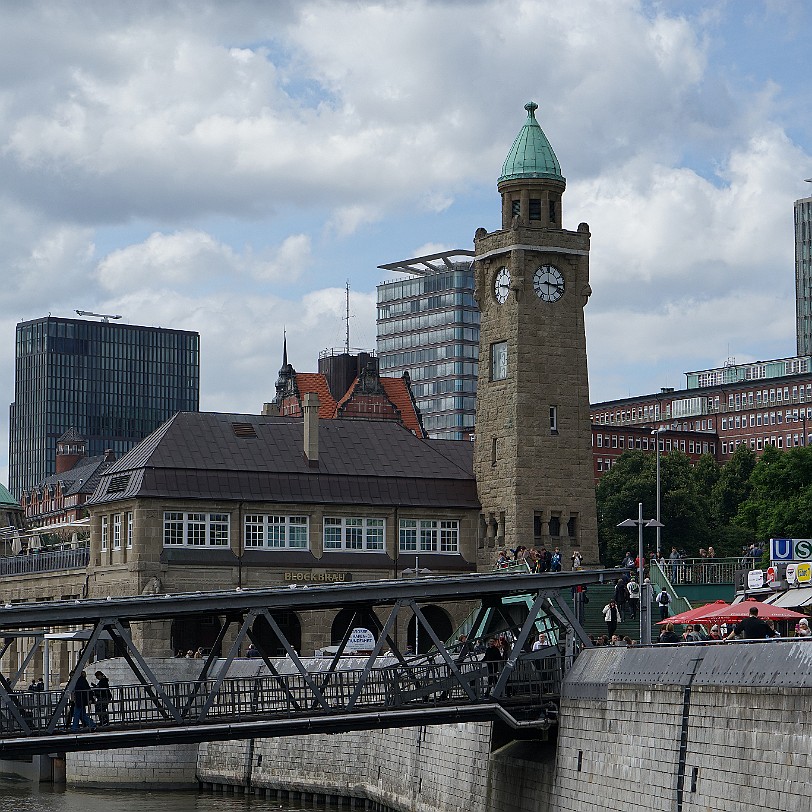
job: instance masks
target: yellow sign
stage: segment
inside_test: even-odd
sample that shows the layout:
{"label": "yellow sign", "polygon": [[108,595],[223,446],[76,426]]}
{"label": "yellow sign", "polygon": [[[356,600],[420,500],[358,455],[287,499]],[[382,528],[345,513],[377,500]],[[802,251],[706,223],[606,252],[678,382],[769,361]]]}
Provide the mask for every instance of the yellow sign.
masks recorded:
{"label": "yellow sign", "polygon": [[812,581],[812,563],[808,562],[804,562],[797,565],[796,574],[796,578],[799,583],[807,583]]}

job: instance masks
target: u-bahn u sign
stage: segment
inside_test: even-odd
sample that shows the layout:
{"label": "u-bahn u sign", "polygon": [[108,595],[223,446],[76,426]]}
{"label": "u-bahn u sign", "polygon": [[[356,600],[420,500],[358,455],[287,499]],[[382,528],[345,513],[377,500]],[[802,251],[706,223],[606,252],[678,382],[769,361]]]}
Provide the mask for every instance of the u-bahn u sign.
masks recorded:
{"label": "u-bahn u sign", "polygon": [[812,539],[772,538],[770,541],[770,559],[774,562],[802,562],[812,560]]}

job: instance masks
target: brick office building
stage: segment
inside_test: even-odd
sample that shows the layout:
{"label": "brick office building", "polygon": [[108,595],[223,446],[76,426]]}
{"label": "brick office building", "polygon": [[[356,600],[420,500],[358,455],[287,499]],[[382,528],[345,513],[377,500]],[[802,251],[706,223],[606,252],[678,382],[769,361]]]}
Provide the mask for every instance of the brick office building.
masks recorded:
{"label": "brick office building", "polygon": [[[634,437],[635,448],[646,450],[646,440],[654,428],[665,428],[661,450],[668,451],[676,447],[690,455],[711,454],[721,463],[728,460],[739,445],[745,444],[758,454],[770,443],[781,450],[808,444],[812,439],[812,374],[809,357],[804,356],[740,364],[731,363],[723,367],[686,373],[687,385],[683,390],[663,389],[658,393],[592,404],[593,448],[598,475],[597,459],[603,459],[601,466],[605,472],[607,436],[614,452],[615,435],[628,449],[628,437]],[[654,451],[653,438],[647,444]]]}

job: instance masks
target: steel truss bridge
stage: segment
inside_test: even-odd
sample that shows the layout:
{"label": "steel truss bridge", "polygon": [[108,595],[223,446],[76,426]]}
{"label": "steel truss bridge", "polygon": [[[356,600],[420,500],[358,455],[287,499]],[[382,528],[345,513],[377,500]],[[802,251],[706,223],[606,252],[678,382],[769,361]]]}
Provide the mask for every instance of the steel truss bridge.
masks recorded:
{"label": "steel truss bridge", "polygon": [[[569,604],[575,587],[603,581],[610,573],[603,571],[561,573],[474,575],[315,586],[26,604],[0,606],[0,659],[14,640],[31,644],[17,673],[0,673],[0,758],[18,758],[35,754],[424,725],[469,721],[501,720],[513,728],[547,729],[555,721],[562,677],[579,650],[591,644]],[[217,639],[195,678],[179,682],[161,682],[133,641],[129,624],[205,616],[225,618]],[[90,664],[99,642],[110,638],[132,672],[133,684],[111,686],[108,723],[79,733],[70,731],[70,702],[78,677]],[[353,617],[334,655],[309,668],[284,635],[273,612],[352,609]],[[66,685],[57,690],[30,691],[17,688],[46,628],[83,628],[86,639]],[[437,637],[421,609],[421,604],[448,604],[471,601],[476,607],[461,631],[469,632],[465,642],[448,645]],[[411,612],[421,636],[426,634],[433,646],[429,655],[404,655],[393,636],[397,619]],[[374,625],[375,645],[358,667],[347,668],[345,654],[352,630],[362,622]],[[255,643],[268,672],[248,678],[235,675],[232,666],[246,640]],[[503,633],[513,644],[507,658],[494,664],[484,660],[481,651],[485,640]],[[263,617],[288,655],[284,660],[270,657],[253,625]],[[541,630],[548,643],[540,650],[530,651]],[[225,658],[216,657],[231,631],[233,638]],[[102,722],[99,705],[91,715],[97,723]]]}

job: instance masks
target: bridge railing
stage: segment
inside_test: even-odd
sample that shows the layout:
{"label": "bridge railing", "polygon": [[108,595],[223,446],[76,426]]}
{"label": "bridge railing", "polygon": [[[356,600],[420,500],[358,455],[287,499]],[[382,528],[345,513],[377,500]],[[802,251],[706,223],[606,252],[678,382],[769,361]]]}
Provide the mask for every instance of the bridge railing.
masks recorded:
{"label": "bridge railing", "polygon": [[[365,671],[352,669],[310,673],[307,678],[318,687],[324,701],[323,706],[302,673],[226,679],[217,687],[217,680],[187,681],[160,684],[160,689],[170,702],[166,703],[152,685],[111,686],[111,698],[105,709],[100,703],[88,710],[96,724],[106,722],[111,729],[130,729],[207,722],[289,717],[299,715],[377,708],[402,708],[418,704],[421,708],[449,703],[474,702],[488,699],[504,666],[502,662],[490,665],[474,657],[457,665],[459,678],[443,659],[422,656],[408,660],[406,666],[399,662]],[[522,654],[508,678],[501,702],[535,706],[559,695],[563,673],[562,657]],[[12,696],[17,710],[33,733],[45,733],[64,693],[56,691],[15,691]],[[21,734],[22,728],[8,706],[0,702],[0,734]],[[71,725],[72,708],[68,706],[51,728],[57,732],[65,732]],[[174,717],[173,709],[182,716],[179,723]]]}
{"label": "bridge railing", "polygon": [[734,580],[734,572],[741,567],[741,558],[714,559],[700,558],[685,558],[674,563],[667,559],[661,568],[668,574],[669,582],[674,585],[691,584],[732,584]]}

